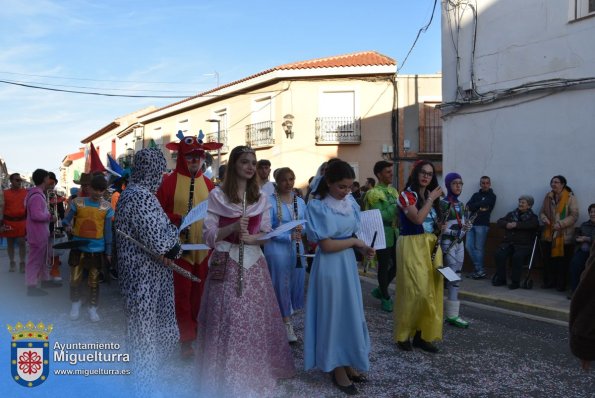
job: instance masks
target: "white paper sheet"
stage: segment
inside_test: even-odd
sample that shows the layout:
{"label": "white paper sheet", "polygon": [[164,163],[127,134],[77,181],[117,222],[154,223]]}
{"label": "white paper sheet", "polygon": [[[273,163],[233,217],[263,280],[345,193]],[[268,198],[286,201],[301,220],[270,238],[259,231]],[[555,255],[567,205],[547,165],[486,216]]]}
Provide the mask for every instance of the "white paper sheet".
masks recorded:
{"label": "white paper sheet", "polygon": [[285,232],[290,230],[298,226],[306,223],[306,220],[294,220],[281,225],[279,227],[263,236],[260,239],[264,240],[269,239],[273,237],[278,236]]}
{"label": "white paper sheet", "polygon": [[180,231],[184,229],[188,226],[195,222],[205,218],[207,213],[208,200],[204,200],[188,212],[189,213],[185,216],[179,229]]}
{"label": "white paper sheet", "polygon": [[455,273],[450,267],[441,267],[443,268],[438,268],[437,271],[441,273],[449,282],[454,282],[459,281],[461,280],[460,276]]}
{"label": "white paper sheet", "polygon": [[377,235],[373,248],[376,249],[386,249],[386,240],[384,232],[384,228],[380,211],[377,208],[372,210],[364,211],[360,213],[361,225],[360,230],[356,232],[356,236],[360,239],[364,241],[367,245],[371,245],[375,231]]}
{"label": "white paper sheet", "polygon": [[194,251],[199,250],[210,250],[210,247],[204,244],[182,244],[181,246],[182,250]]}

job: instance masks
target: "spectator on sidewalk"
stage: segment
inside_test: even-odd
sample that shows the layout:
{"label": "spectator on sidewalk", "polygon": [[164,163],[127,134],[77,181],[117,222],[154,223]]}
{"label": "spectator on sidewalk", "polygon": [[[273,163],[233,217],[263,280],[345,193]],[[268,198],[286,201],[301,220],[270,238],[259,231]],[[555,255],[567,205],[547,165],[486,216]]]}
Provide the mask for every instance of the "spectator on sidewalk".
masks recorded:
{"label": "spectator on sidewalk", "polygon": [[545,196],[539,216],[544,226],[542,241],[545,265],[544,270],[544,283],[543,288],[555,288],[559,291],[565,291],[569,264],[574,252],[574,226],[578,220],[579,210],[577,200],[572,190],[567,184],[566,178],[560,175],[555,175],[550,182],[551,191]]}
{"label": "spectator on sidewalk", "polygon": [[582,367],[585,371],[590,369],[591,361],[595,360],[595,254],[595,241],[591,245],[590,255],[587,261],[586,267],[580,282],[572,298],[570,309],[569,325],[570,337],[570,347],[573,354],[581,360]]}
{"label": "spectator on sidewalk", "polygon": [[480,179],[480,190],[472,195],[471,199],[467,203],[468,210],[472,213],[478,213],[471,230],[467,233],[465,245],[473,263],[474,267],[474,273],[470,276],[474,279],[482,279],[486,277],[484,266],[484,261],[485,245],[489,228],[491,212],[494,208],[496,201],[496,196],[491,188],[491,178],[483,175]]}
{"label": "spectator on sidewalk", "polygon": [[534,200],[532,196],[526,195],[521,195],[518,200],[518,208],[498,220],[497,223],[498,227],[505,229],[505,235],[503,241],[499,246],[495,255],[495,260],[497,267],[497,271],[492,281],[493,286],[502,286],[507,284],[507,277],[506,264],[508,257],[512,258],[512,268],[511,283],[507,286],[511,289],[516,289],[520,287],[520,282],[523,265],[527,258],[531,253],[532,248],[539,226],[538,218],[532,210]]}
{"label": "spectator on sidewalk", "polygon": [[9,179],[11,184],[9,189],[3,191],[4,202],[2,208],[0,208],[0,237],[7,238],[7,251],[9,259],[9,272],[16,272],[15,252],[15,248],[18,247],[19,257],[19,269],[21,273],[25,273],[26,249],[26,244],[25,240],[26,232],[26,217],[25,198],[27,194],[27,190],[22,187],[22,179],[18,172],[10,175]]}
{"label": "spectator on sidewalk", "polygon": [[384,160],[376,162],[374,166],[373,171],[378,181],[376,185],[368,191],[363,199],[363,206],[365,210],[376,209],[380,211],[384,228],[386,243],[386,248],[377,250],[376,252],[378,263],[377,273],[378,287],[373,290],[371,294],[376,298],[381,300],[381,309],[387,312],[392,312],[393,308],[393,303],[388,291],[388,287],[395,277],[397,264],[396,261],[396,223],[398,191],[391,186],[393,175],[393,163]]}
{"label": "spectator on sidewalk", "polygon": [[577,243],[578,247],[574,254],[570,264],[571,280],[571,294],[576,290],[582,273],[584,271],[586,262],[589,256],[589,248],[592,242],[595,241],[595,202],[589,206],[588,211],[590,220],[582,223],[575,239]]}

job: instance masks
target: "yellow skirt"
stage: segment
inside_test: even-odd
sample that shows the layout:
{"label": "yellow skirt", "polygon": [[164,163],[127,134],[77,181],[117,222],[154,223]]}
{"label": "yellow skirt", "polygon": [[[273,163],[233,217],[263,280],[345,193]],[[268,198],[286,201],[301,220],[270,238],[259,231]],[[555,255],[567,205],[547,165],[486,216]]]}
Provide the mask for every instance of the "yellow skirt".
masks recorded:
{"label": "yellow skirt", "polygon": [[434,234],[423,233],[425,234],[400,236],[397,242],[397,258],[396,291],[394,313],[394,340],[402,342],[414,336],[417,331],[421,331],[421,339],[431,342],[442,339],[443,315],[443,276],[435,269],[442,264],[442,252],[439,247],[433,265],[431,259],[431,254],[437,238]]}

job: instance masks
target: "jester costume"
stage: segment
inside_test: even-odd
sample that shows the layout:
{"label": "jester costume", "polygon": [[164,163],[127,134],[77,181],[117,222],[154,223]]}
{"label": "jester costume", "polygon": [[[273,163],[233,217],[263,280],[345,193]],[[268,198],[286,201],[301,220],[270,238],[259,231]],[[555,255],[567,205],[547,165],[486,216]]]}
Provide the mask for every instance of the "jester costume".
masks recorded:
{"label": "jester costume", "polygon": [[[458,179],[462,181],[460,174],[454,173],[448,173],[445,179],[448,194],[446,198],[441,199],[440,206],[442,213],[447,215],[445,220],[446,224],[446,230],[442,233],[440,242],[444,259],[444,265],[450,267],[454,272],[460,276],[464,260],[464,244],[462,239],[470,227],[465,216],[465,210],[464,203],[458,200],[458,196],[453,193],[451,183]],[[446,322],[456,327],[467,328],[470,322],[464,320],[459,316],[460,304],[458,297],[459,288],[460,281],[446,281],[446,287],[448,292],[446,301],[444,303],[444,314]]]}
{"label": "jester costume", "polygon": [[[163,209],[173,224],[179,227],[184,216],[193,208],[207,199],[209,192],[214,188],[214,184],[202,174],[202,166],[206,158],[205,150],[217,150],[222,144],[212,142],[204,144],[202,140],[203,136],[201,131],[198,137],[184,136],[180,130],[177,135],[180,141],[168,143],[166,147],[171,150],[178,152],[176,168],[170,173],[164,176],[162,183],[157,192],[157,197]],[[197,317],[208,269],[208,251],[187,251],[180,259],[176,260],[176,264],[189,271],[200,279],[199,283],[192,282],[178,274],[174,274],[175,309],[180,335],[183,356],[192,356],[191,342],[196,339],[197,329]],[[180,240],[184,243],[203,243],[202,231],[204,222],[199,221],[192,224],[186,229],[180,232]]]}

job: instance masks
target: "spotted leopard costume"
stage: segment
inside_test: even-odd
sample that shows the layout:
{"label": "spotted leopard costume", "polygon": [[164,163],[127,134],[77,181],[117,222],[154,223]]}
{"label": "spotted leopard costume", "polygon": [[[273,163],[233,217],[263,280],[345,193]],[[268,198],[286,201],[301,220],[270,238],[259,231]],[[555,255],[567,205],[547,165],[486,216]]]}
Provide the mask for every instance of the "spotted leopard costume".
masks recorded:
{"label": "spotted leopard costume", "polygon": [[[179,336],[174,307],[173,272],[132,242],[116,232],[116,243],[121,291],[125,299],[129,348],[133,364],[134,380],[137,395],[146,397],[151,396],[158,387],[159,379],[157,373],[158,367],[164,362],[165,358],[176,346]],[[131,176],[131,183],[121,195],[116,207],[115,228],[134,238],[156,253],[171,258],[178,258],[181,254],[177,228],[170,223],[154,194],[158,187],[167,164],[160,150],[147,148],[136,153],[134,160],[134,169]]]}

